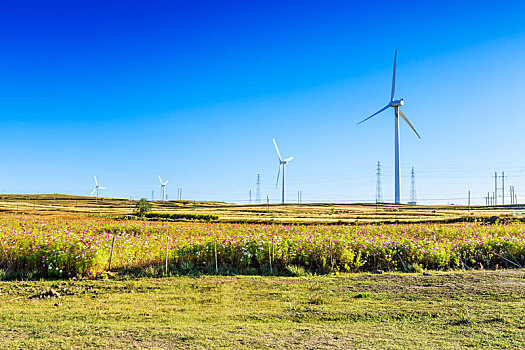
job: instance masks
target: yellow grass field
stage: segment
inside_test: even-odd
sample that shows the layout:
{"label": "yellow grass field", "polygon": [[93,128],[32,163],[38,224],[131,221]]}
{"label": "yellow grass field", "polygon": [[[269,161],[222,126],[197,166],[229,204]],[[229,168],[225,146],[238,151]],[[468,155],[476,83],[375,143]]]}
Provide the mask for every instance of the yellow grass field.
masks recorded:
{"label": "yellow grass field", "polygon": [[[223,222],[246,222],[261,223],[274,222],[278,223],[325,224],[402,223],[425,222],[448,222],[489,218],[495,216],[500,218],[515,219],[525,219],[525,205],[487,206],[475,206],[471,207],[451,205],[445,206],[437,206],[381,204],[355,204],[333,203],[301,204],[273,204],[241,205],[217,202],[184,201],[151,201],[153,212],[172,213],[189,213],[212,214],[218,215]],[[136,206],[137,200],[111,198],[100,198],[54,194],[30,195],[5,195],[0,195],[0,210],[4,215],[21,214],[61,216],[124,215],[131,214]]]}

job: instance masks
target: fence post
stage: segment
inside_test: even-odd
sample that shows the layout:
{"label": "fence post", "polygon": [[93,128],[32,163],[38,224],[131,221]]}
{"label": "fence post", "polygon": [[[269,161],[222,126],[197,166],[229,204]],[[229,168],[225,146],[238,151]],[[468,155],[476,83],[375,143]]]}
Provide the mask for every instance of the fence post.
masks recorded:
{"label": "fence post", "polygon": [[112,270],[111,269],[112,259],[114,249],[115,239],[115,235],[113,235],[112,243],[111,248],[109,262],[108,267],[108,271]]}
{"label": "fence post", "polygon": [[215,245],[215,266],[216,274],[218,274],[218,269],[217,252],[217,240],[215,236],[214,247]]}
{"label": "fence post", "polygon": [[330,256],[331,268],[333,271],[333,253],[332,249],[333,245],[332,243],[332,239],[331,237],[329,246],[330,248]]}
{"label": "fence post", "polygon": [[274,261],[274,257],[275,247],[274,248],[275,244],[274,238],[272,238],[272,261]]}
{"label": "fence post", "polygon": [[166,276],[168,273],[168,259],[169,243],[169,236],[167,236],[166,251],[165,262],[165,266]]}
{"label": "fence post", "polygon": [[269,258],[270,270],[271,274],[273,274],[272,261],[271,246],[269,241],[268,244],[268,252]]}

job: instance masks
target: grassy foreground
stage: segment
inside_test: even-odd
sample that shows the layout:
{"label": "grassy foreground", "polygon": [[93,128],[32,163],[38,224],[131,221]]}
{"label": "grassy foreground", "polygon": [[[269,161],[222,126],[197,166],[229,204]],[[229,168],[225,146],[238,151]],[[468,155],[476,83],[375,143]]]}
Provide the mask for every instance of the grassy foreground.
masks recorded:
{"label": "grassy foreground", "polygon": [[[522,348],[525,340],[525,271],[520,270],[437,273],[427,276],[419,274],[349,274],[299,277],[215,276],[66,281],[34,281],[0,282],[0,348],[10,349],[17,348],[148,348],[153,349],[208,348],[311,348],[392,348],[397,349],[416,348],[433,349],[481,347],[487,348],[512,349]],[[51,289],[61,296],[41,297]]]}

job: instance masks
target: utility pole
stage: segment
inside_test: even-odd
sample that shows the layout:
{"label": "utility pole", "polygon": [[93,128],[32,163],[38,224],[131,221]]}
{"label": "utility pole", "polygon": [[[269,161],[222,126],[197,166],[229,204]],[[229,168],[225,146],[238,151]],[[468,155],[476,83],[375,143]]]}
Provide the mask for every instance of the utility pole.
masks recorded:
{"label": "utility pole", "polygon": [[249,204],[253,203],[252,202],[252,192],[250,188],[249,193]]}
{"label": "utility pole", "polygon": [[495,185],[494,190],[494,196],[495,200],[494,205],[497,205],[497,181],[498,177],[497,172],[495,172],[495,176],[494,177],[495,180],[494,187]]}
{"label": "utility pole", "polygon": [[[501,176],[498,176],[497,172],[495,172],[494,179],[495,180],[494,187],[494,205],[498,205],[498,189],[500,189],[502,194],[502,205],[506,204],[505,203],[505,174],[503,171]],[[502,187],[498,188],[498,178],[501,178],[502,182]]]}
{"label": "utility pole", "polygon": [[510,186],[510,190],[511,204],[517,204],[517,196],[515,191],[515,187],[514,186]]}
{"label": "utility pole", "polygon": [[260,203],[261,202],[260,185],[260,174],[257,174],[257,181],[256,196],[255,201],[256,203]]}
{"label": "utility pole", "polygon": [[152,190],[152,201],[154,201],[154,190]]}
{"label": "utility pole", "polygon": [[269,213],[269,198],[267,194],[267,211],[265,212]]}
{"label": "utility pole", "polygon": [[505,176],[503,171],[502,173],[502,177],[501,175],[502,181],[502,205],[506,204],[505,203],[505,192],[504,190],[505,188],[504,184],[505,180]]}
{"label": "utility pole", "polygon": [[379,160],[377,164],[377,169],[376,173],[377,177],[376,184],[376,204],[381,203],[383,202],[382,193],[381,174],[381,168]]}

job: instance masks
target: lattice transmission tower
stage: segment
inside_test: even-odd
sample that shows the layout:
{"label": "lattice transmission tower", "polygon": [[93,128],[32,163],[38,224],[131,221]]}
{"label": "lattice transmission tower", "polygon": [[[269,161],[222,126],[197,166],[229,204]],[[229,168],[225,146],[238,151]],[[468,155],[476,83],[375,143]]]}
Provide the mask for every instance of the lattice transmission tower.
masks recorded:
{"label": "lattice transmission tower", "polygon": [[260,203],[261,202],[260,185],[260,174],[257,174],[257,182],[256,195],[255,199],[256,203]]}
{"label": "lattice transmission tower", "polygon": [[382,203],[383,201],[382,193],[381,174],[381,169],[380,162],[378,161],[377,165],[377,169],[376,176],[377,174],[376,191],[376,203]]}
{"label": "lattice transmission tower", "polygon": [[417,203],[416,187],[415,182],[415,174],[414,167],[412,167],[411,174],[411,181],[410,198],[410,202],[409,200],[408,204],[416,205]]}

